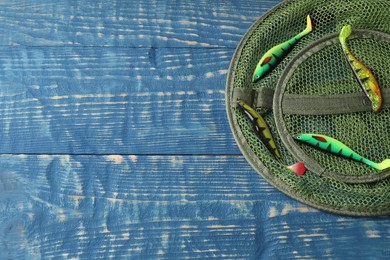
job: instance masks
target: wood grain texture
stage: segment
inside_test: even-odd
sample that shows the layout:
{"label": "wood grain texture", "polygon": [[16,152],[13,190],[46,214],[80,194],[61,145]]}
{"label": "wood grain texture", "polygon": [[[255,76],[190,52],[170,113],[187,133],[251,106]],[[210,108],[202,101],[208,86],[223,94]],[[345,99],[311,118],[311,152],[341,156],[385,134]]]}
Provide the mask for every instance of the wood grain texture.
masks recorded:
{"label": "wood grain texture", "polygon": [[197,154],[240,153],[234,143],[226,117],[224,102],[224,83],[232,51],[223,49],[119,48],[94,48],[90,47],[42,48],[2,47],[0,51],[0,67],[3,73],[0,77],[0,119],[2,127],[0,131],[1,153],[40,153],[103,154],[117,153],[122,154]]}
{"label": "wood grain texture", "polygon": [[85,46],[116,46],[147,47],[224,47],[235,48],[243,33],[261,13],[273,6],[276,2],[271,0],[261,1],[224,1],[212,2],[203,0],[191,1],[133,1],[117,0],[111,1],[95,0],[74,1],[68,0],[57,2],[43,0],[33,1],[25,0],[16,2],[8,0],[4,0],[0,2],[1,45],[48,46],[78,45]]}
{"label": "wood grain texture", "polygon": [[280,0],[244,1],[135,1],[95,1],[1,0],[0,6],[0,259],[221,259],[385,259],[390,253],[390,219],[349,218],[320,212],[288,198],[259,177],[241,155],[234,142],[226,117],[224,101],[225,81],[230,60],[239,41],[253,22]]}
{"label": "wood grain texture", "polygon": [[103,259],[127,257],[157,259],[216,257],[226,259],[267,259],[324,258],[333,259],[338,256],[361,257],[368,259],[374,255],[377,260],[390,254],[388,246],[390,219],[354,219],[319,212],[289,199],[259,178],[241,156],[123,156],[119,155],[97,156],[6,155],[0,157],[2,167],[0,177],[1,193],[1,234],[0,255],[1,259],[30,258]]}

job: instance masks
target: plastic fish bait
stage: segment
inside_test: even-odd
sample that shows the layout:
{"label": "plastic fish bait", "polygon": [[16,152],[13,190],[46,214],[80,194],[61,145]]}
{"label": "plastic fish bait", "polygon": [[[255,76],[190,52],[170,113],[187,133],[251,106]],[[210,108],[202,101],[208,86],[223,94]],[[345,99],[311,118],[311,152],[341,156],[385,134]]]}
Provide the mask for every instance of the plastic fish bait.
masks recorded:
{"label": "plastic fish bait", "polygon": [[252,108],[242,100],[238,100],[237,105],[238,109],[240,109],[250,120],[253,124],[256,132],[259,137],[270,152],[280,163],[298,175],[302,175],[306,172],[306,168],[302,162],[299,162],[289,166],[284,163],[279,151],[276,146],[274,139],[268,126],[262,116],[259,114]]}
{"label": "plastic fish bait", "polygon": [[306,29],[297,35],[290,39],[272,48],[265,53],[260,60],[257,65],[254,71],[252,79],[254,83],[262,78],[263,78],[265,74],[272,70],[290,51],[296,44],[301,38],[308,34],[312,31],[312,22],[310,17],[308,14],[307,19],[307,25]]}
{"label": "plastic fish bait", "polygon": [[328,136],[317,134],[300,134],[293,136],[294,139],[303,142],[321,150],[340,156],[364,163],[369,166],[374,168],[378,170],[384,170],[390,167],[390,159],[386,159],[380,163],[376,163],[360,155],[347,146],[341,142],[335,139]]}
{"label": "plastic fish bait", "polygon": [[347,39],[352,33],[352,29],[350,25],[345,25],[342,29],[339,36],[339,40],[347,60],[358,83],[372,103],[372,108],[374,112],[378,112],[382,105],[382,95],[378,83],[373,74],[365,65],[352,55],[346,43]]}

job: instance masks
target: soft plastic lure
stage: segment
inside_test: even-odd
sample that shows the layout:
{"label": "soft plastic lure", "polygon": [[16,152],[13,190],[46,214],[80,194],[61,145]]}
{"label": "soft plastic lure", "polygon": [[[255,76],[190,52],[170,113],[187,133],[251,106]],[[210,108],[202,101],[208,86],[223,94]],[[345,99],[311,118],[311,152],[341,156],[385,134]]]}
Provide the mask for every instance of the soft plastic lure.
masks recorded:
{"label": "soft plastic lure", "polygon": [[317,148],[331,153],[337,155],[351,159],[357,161],[364,163],[378,170],[384,170],[390,167],[390,159],[386,159],[380,163],[376,163],[369,160],[360,155],[347,146],[341,142],[335,139],[328,136],[317,134],[299,134],[292,137],[296,140],[301,141]]}
{"label": "soft plastic lure", "polygon": [[290,39],[272,48],[265,53],[260,60],[257,65],[254,71],[253,76],[253,82],[260,80],[265,74],[273,69],[284,57],[294,46],[300,39],[312,31],[312,24],[310,16],[308,14],[307,19],[307,25],[306,29],[297,35]]}
{"label": "soft plastic lure", "polygon": [[266,122],[260,114],[259,114],[252,108],[242,100],[238,100],[237,107],[249,118],[253,124],[257,134],[262,141],[274,157],[283,165],[291,170],[298,175],[303,175],[306,171],[305,165],[301,162],[296,163],[292,165],[288,166],[284,163],[279,151],[278,150],[269,128]]}
{"label": "soft plastic lure", "polygon": [[341,44],[343,51],[346,56],[348,63],[350,66],[357,81],[371,102],[373,111],[378,112],[382,105],[382,95],[378,83],[373,74],[365,65],[352,55],[346,43],[347,39],[352,33],[352,29],[351,25],[347,25],[342,28],[339,36],[339,40]]}

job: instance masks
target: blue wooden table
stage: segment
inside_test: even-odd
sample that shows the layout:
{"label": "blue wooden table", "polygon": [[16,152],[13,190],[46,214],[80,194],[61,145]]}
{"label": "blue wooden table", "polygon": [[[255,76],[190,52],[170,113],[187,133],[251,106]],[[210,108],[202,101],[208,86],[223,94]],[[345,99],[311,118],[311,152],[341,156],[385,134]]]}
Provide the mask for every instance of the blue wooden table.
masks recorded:
{"label": "blue wooden table", "polygon": [[186,258],[253,259],[384,259],[390,255],[390,218],[349,218],[321,212],[292,200],[265,182],[248,164],[236,146],[227,121],[224,102],[225,82],[230,61],[238,43],[252,23],[280,0],[234,1],[154,1],[94,0],[74,1],[24,0],[18,1],[0,0],[0,259],[182,259]]}

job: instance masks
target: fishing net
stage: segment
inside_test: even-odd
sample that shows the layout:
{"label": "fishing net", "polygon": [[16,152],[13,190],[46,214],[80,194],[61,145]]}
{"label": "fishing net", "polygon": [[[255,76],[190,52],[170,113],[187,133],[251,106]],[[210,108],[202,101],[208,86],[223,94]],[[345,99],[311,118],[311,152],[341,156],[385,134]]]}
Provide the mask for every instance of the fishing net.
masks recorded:
{"label": "fishing net", "polygon": [[[379,171],[362,163],[330,154],[294,140],[292,136],[301,133],[315,133],[330,136],[342,142],[364,157],[379,163],[390,156],[390,0],[350,0],[346,1],[332,0],[287,0],[271,10],[254,23],[240,43],[232,60],[227,82],[226,99],[228,118],[237,143],[247,160],[259,174],[279,190],[296,199],[314,207],[339,214],[365,216],[386,215],[390,214],[390,169]],[[383,95],[383,108],[377,113],[373,113],[370,101],[364,94],[347,62],[338,38],[341,28],[346,25],[352,25],[352,35],[347,41],[353,55],[371,70],[379,84]],[[299,176],[279,163],[260,139],[248,117],[236,105],[237,98],[243,100],[257,111],[267,122],[284,161],[289,165],[302,160],[308,170],[303,176]],[[301,39],[273,70],[258,82],[252,83],[252,75],[257,63],[266,51],[300,33],[306,26],[306,15],[310,15],[313,22],[313,31]]]}

